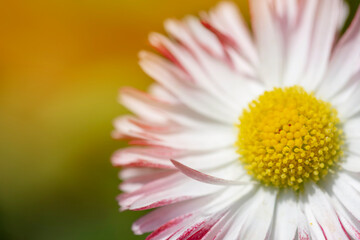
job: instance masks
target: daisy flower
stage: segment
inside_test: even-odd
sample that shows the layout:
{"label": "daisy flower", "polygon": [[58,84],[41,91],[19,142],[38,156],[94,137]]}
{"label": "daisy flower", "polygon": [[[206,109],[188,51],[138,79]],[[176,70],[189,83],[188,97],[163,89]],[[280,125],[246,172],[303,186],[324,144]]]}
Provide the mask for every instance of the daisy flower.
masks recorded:
{"label": "daisy flower", "polygon": [[344,34],[340,34],[347,16],[346,4],[340,0],[250,0],[251,32],[233,3],[223,2],[209,12],[200,14],[200,18],[189,16],[182,20],[167,20],[164,25],[169,37],[154,33],[150,35],[150,43],[160,53],[140,52],[140,64],[144,71],[156,81],[147,94],[132,88],[121,89],[120,102],[137,116],[123,116],[115,120],[114,137],[129,140],[130,147],[120,150],[113,155],[112,164],[122,168],[120,176],[123,181],[120,187],[123,192],[118,199],[122,210],[137,210],[155,209],[135,222],[132,228],[135,234],[150,233],[146,239],[230,239],[273,239],[277,240],[306,239],[360,239],[360,10]]}

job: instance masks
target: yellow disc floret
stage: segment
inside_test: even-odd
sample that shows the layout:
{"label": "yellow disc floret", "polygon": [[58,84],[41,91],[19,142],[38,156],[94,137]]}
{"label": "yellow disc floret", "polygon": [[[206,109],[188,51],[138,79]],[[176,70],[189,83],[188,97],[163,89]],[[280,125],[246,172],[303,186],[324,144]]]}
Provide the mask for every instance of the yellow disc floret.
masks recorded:
{"label": "yellow disc floret", "polygon": [[279,88],[266,92],[257,99],[250,103],[248,109],[244,110],[240,118],[238,140],[236,144],[241,161],[249,174],[264,184],[281,188],[290,187],[296,190],[302,187],[303,183],[310,180],[317,182],[336,166],[342,154],[343,136],[336,110],[328,103],[318,99],[312,94],[307,93],[304,89],[298,86],[286,88]]}

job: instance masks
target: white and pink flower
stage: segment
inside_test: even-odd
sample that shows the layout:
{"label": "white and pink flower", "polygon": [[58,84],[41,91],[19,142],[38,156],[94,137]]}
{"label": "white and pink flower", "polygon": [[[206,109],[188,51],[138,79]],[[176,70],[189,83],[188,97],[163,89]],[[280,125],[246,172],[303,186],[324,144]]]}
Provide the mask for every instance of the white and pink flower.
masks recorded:
{"label": "white and pink flower", "polygon": [[[210,239],[249,239],[253,240],[262,239],[286,240],[293,239],[360,239],[360,10],[344,34],[340,33],[347,15],[347,9],[343,0],[250,0],[252,31],[250,31],[233,3],[223,2],[209,12],[200,14],[200,19],[190,16],[181,21],[167,19],[165,26],[170,38],[156,33],[150,34],[150,43],[162,56],[148,52],[140,52],[140,65],[146,73],[157,81],[147,93],[131,88],[121,89],[120,102],[137,116],[122,116],[115,120],[114,138],[129,140],[130,147],[117,151],[112,158],[113,165],[122,168],[120,176],[123,180],[120,187],[123,192],[118,199],[122,210],[142,210],[157,208],[135,222],[132,227],[135,234],[151,233],[146,239]],[[331,104],[338,113],[345,139],[342,157],[336,170],[329,168],[329,174],[318,182],[309,180],[302,185],[302,190],[296,192],[291,188],[281,188],[267,186],[247,172],[235,144],[239,137],[239,118],[250,103],[264,93],[276,88],[284,89],[292,86],[300,86],[315,97]]]}

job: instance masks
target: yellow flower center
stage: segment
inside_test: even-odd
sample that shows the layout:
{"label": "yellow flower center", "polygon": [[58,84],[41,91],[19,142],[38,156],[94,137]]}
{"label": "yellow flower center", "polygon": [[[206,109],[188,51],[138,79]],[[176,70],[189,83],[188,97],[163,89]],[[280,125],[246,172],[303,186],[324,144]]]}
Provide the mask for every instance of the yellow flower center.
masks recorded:
{"label": "yellow flower center", "polygon": [[296,86],[287,88],[277,88],[266,92],[257,99],[250,103],[248,109],[244,110],[240,118],[238,139],[236,143],[240,159],[248,173],[265,185],[283,188],[290,187],[297,191],[305,182],[311,180],[317,182],[336,166],[342,154],[343,133],[339,126],[340,122],[337,116],[337,112],[329,103],[318,99],[312,94],[307,93],[302,87]]}

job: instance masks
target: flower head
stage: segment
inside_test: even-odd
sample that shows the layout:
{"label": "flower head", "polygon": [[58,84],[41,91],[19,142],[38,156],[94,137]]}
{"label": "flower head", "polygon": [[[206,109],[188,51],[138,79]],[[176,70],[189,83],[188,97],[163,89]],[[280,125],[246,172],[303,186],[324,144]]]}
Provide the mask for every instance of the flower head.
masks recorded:
{"label": "flower head", "polygon": [[336,167],[342,155],[343,136],[336,110],[332,108],[330,104],[317,99],[312,95],[308,94],[303,88],[295,86],[290,88],[278,88],[264,94],[250,104],[249,110],[245,109],[240,119],[237,145],[240,158],[249,174],[266,185],[270,185],[281,188],[288,187],[298,190],[309,180],[316,182],[325,176]]}
{"label": "flower head", "polygon": [[201,13],[201,19],[186,17],[183,21],[167,20],[164,25],[171,38],[155,33],[150,35],[150,43],[162,56],[148,52],[140,52],[140,64],[144,71],[157,81],[147,93],[128,88],[122,90],[119,100],[137,116],[122,116],[115,121],[114,137],[128,139],[131,146],[115,153],[112,159],[113,165],[123,168],[120,175],[123,181],[120,187],[123,192],[118,199],[122,210],[141,210],[157,208],[134,223],[133,230],[136,234],[152,232],[147,239],[273,239],[277,240],[300,239],[360,239],[360,75],[360,9],[344,34],[340,34],[346,15],[346,8],[342,0],[250,0],[252,32],[248,30],[235,5],[228,2],[221,3],[208,13]]}

